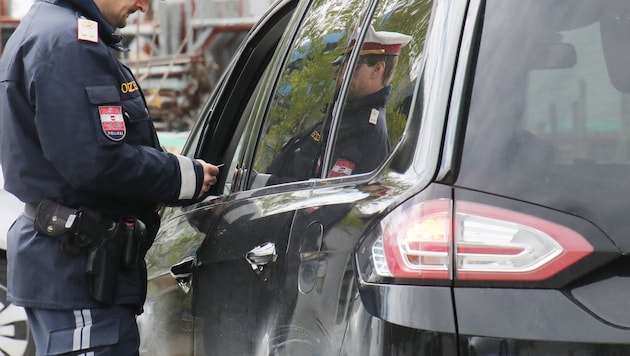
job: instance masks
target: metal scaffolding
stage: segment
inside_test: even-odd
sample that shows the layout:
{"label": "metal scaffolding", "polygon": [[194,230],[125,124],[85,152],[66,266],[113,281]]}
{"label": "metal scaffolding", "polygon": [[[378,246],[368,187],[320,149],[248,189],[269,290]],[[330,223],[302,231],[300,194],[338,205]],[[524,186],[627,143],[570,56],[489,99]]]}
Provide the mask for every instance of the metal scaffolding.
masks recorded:
{"label": "metal scaffolding", "polygon": [[[180,131],[189,128],[206,96],[210,93],[228,62],[247,32],[270,5],[272,0],[153,0],[147,13],[136,13],[128,19],[127,26],[119,31],[130,51],[121,56],[121,60],[131,68],[145,92],[152,116],[159,130]],[[25,0],[0,0],[0,53],[8,37],[19,22],[19,19],[11,16],[11,1],[20,1],[23,8]]]}
{"label": "metal scaffolding", "polygon": [[270,0],[266,2],[262,0],[167,0],[155,2],[153,12],[138,16],[134,23],[121,30],[131,50],[124,60],[134,71],[145,90],[152,115],[159,129],[170,130],[187,130],[197,114],[198,108],[212,89],[229,60],[244,36],[270,4]]}

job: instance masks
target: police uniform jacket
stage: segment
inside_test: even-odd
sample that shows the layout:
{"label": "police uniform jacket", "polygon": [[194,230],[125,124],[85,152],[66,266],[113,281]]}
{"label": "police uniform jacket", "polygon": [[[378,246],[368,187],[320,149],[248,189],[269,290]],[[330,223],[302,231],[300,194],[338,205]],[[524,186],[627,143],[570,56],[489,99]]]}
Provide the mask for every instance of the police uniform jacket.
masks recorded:
{"label": "police uniform jacket", "polygon": [[[0,150],[6,189],[25,203],[35,204],[47,198],[72,208],[87,207],[113,219],[130,215],[151,219],[158,203],[175,204],[195,198],[200,191],[203,180],[203,168],[195,160],[165,152],[160,148],[156,133],[139,86],[129,69],[117,60],[116,52],[121,50],[121,37],[115,34],[115,28],[107,23],[92,0],[45,0],[34,3],[8,41],[0,62]],[[86,283],[86,254],[74,256],[61,250],[59,241],[35,232],[32,220],[21,216],[10,230],[8,238],[8,275],[9,297],[16,305],[46,308],[84,308],[98,305],[89,295]],[[137,267],[120,273],[115,303],[142,305],[146,287],[146,269],[141,258]]]}
{"label": "police uniform jacket", "polygon": [[[391,92],[391,86],[387,86],[379,91],[361,98],[347,101],[344,106],[342,116],[339,123],[335,140],[335,147],[331,158],[332,168],[327,176],[336,177],[369,172],[377,168],[389,154],[391,147],[387,129],[385,104]],[[320,176],[322,154],[325,143],[325,133],[324,122],[320,122],[297,135],[285,144],[279,155],[273,160],[265,173],[272,174],[267,184],[275,184],[292,181],[307,179]]]}

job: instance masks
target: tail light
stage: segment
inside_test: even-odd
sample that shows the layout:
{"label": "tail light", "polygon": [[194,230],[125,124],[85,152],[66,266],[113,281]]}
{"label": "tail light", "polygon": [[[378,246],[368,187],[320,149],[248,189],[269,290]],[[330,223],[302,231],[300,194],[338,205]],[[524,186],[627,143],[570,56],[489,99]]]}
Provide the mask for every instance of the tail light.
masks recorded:
{"label": "tail light", "polygon": [[540,218],[501,208],[470,202],[453,202],[447,199],[440,199],[418,202],[413,200],[392,211],[381,223],[381,233],[371,245],[372,272],[379,277],[388,277],[420,279],[495,280],[526,281],[535,281],[547,279],[583,258],[593,251],[593,247],[578,233],[564,226]]}

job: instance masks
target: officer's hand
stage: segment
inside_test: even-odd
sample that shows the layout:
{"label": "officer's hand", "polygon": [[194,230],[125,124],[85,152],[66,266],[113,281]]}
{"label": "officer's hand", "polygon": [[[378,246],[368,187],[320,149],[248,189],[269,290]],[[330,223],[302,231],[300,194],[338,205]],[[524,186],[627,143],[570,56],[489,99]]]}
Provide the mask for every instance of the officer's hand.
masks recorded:
{"label": "officer's hand", "polygon": [[219,169],[217,166],[207,163],[201,159],[197,159],[198,162],[202,164],[204,173],[204,179],[202,188],[198,197],[199,198],[205,195],[212,185],[216,184],[217,180],[216,176],[219,174]]}

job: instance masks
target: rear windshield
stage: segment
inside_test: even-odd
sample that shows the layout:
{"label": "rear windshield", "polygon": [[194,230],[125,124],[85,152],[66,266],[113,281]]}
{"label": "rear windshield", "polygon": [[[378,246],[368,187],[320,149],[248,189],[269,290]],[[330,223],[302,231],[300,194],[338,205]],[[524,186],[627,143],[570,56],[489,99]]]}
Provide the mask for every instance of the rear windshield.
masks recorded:
{"label": "rear windshield", "polygon": [[581,216],[595,223],[615,240],[623,238],[629,239],[630,189],[630,20],[630,0],[487,0],[472,91],[458,185],[547,206]]}

